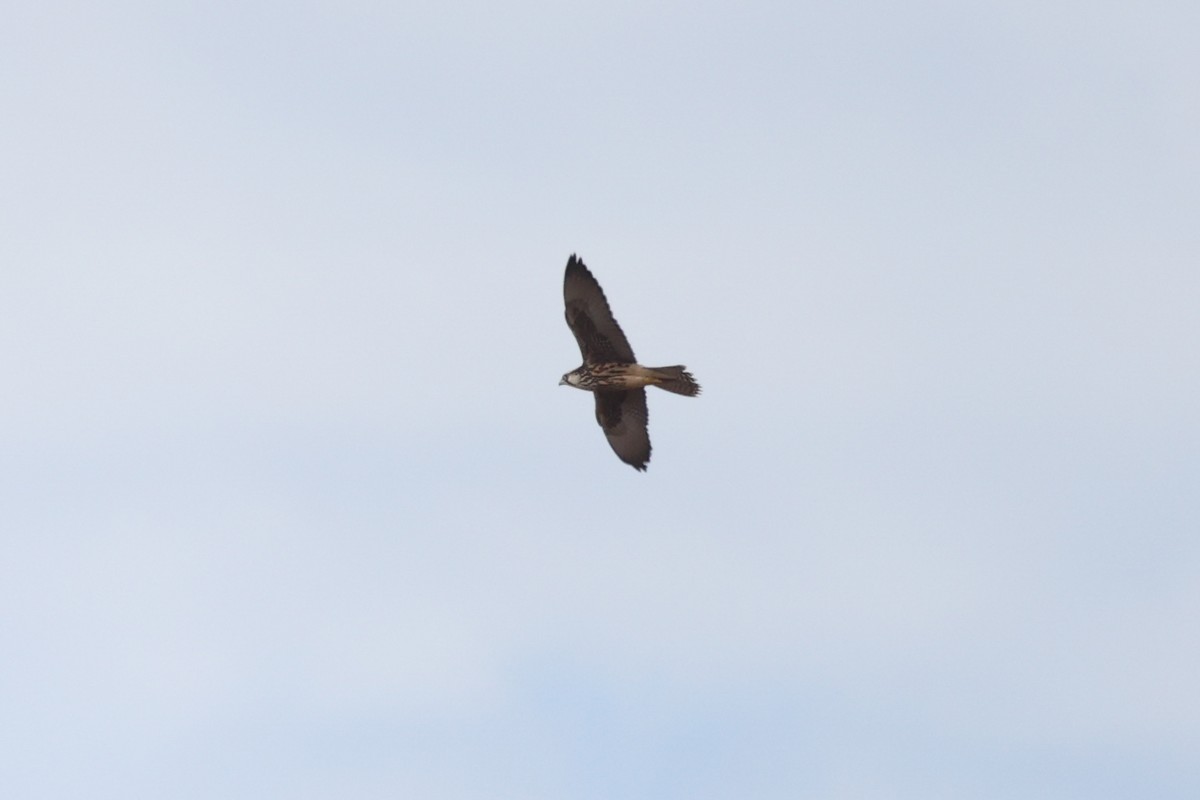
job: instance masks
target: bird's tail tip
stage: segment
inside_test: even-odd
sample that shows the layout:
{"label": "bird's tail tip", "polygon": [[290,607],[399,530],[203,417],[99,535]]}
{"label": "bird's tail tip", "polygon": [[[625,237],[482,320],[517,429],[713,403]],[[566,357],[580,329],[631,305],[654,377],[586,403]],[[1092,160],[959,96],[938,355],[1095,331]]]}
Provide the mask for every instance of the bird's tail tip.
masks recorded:
{"label": "bird's tail tip", "polygon": [[664,390],[686,396],[696,396],[700,394],[701,388],[689,371],[681,365],[653,368],[657,379],[655,385]]}

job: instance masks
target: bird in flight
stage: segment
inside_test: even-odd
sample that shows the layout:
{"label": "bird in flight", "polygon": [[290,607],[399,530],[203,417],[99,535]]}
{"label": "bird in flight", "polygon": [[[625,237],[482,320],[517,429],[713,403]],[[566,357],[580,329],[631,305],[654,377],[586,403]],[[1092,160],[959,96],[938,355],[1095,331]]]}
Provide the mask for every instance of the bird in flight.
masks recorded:
{"label": "bird in flight", "polygon": [[565,317],[581,351],[584,364],[562,376],[560,383],[593,392],[596,418],[610,445],[620,459],[640,471],[645,471],[652,451],[647,427],[648,417],[645,386],[656,386],[667,391],[687,396],[699,395],[701,387],[683,365],[650,368],[637,364],[632,348],[614,317],[601,287],[582,261],[573,254],[568,260],[564,281]]}

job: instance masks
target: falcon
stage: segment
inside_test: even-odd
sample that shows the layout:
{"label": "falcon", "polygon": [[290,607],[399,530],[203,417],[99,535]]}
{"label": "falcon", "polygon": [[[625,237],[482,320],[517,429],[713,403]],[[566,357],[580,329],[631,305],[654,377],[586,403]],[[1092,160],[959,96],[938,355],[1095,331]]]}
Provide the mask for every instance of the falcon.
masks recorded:
{"label": "falcon", "polygon": [[601,287],[582,261],[574,254],[568,259],[564,281],[565,317],[582,353],[583,365],[562,376],[560,383],[593,392],[596,418],[614,452],[624,462],[644,472],[651,455],[645,386],[655,386],[670,392],[687,396],[699,395],[701,388],[684,366],[647,367],[637,364],[632,348],[614,317]]}

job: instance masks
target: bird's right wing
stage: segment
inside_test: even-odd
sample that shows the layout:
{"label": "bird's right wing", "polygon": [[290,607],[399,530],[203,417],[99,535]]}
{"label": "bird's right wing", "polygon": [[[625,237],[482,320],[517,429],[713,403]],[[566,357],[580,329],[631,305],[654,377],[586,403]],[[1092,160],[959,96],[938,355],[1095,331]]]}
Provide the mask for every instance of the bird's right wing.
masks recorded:
{"label": "bird's right wing", "polygon": [[651,454],[651,446],[648,434],[648,414],[645,390],[641,388],[618,392],[594,392],[597,421],[603,430],[610,445],[621,460],[640,471],[645,471]]}

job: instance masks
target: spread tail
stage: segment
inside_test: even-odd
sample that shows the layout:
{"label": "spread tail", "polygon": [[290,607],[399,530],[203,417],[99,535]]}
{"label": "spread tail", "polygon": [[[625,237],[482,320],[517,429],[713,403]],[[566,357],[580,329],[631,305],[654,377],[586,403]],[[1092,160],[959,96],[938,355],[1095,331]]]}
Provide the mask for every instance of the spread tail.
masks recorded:
{"label": "spread tail", "polygon": [[656,386],[667,391],[687,396],[695,396],[700,393],[701,387],[683,365],[653,368]]}

